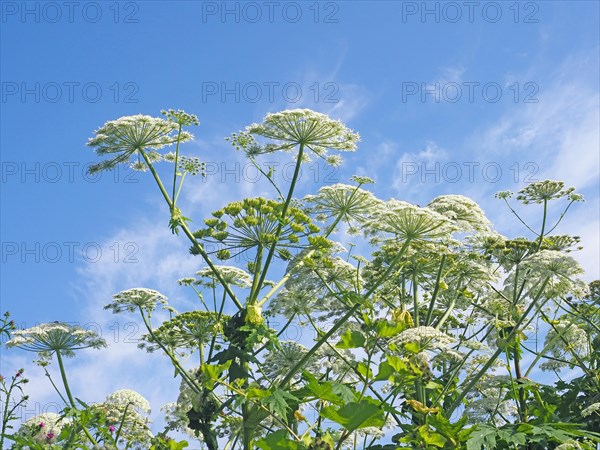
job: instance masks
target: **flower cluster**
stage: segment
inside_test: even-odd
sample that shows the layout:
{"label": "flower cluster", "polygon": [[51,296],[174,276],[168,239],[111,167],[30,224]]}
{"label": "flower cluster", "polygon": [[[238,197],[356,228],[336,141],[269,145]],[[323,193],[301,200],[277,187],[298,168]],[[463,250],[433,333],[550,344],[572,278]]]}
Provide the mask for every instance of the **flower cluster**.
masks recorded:
{"label": "flower cluster", "polygon": [[303,201],[309,205],[309,212],[316,214],[318,219],[324,220],[341,218],[341,220],[349,224],[357,222],[362,224],[381,202],[371,193],[358,187],[339,183],[333,185],[320,188],[317,195],[306,195]]}
{"label": "flower cluster", "polygon": [[551,342],[550,353],[555,359],[547,361],[539,366],[543,370],[559,370],[568,364],[562,362],[562,360],[573,360],[575,355],[581,359],[585,358],[590,350],[589,338],[587,332],[572,321],[566,320],[561,320],[560,322],[553,325],[546,335],[545,340],[545,345],[548,346]]}
{"label": "flower cluster", "polygon": [[546,283],[543,294],[544,298],[551,298],[558,299],[570,293],[581,299],[589,292],[587,284],[575,277],[584,273],[582,268],[576,260],[562,252],[551,250],[542,250],[523,259],[519,272],[512,272],[504,282],[508,292],[513,291],[515,285],[520,289],[524,287],[524,292],[530,292],[534,296],[544,282]]}
{"label": "flower cluster", "polygon": [[18,433],[21,437],[31,438],[36,442],[40,444],[54,444],[56,441],[63,427],[69,423],[68,419],[64,419],[56,413],[48,412],[34,417],[24,422],[20,427]]}
{"label": "flower cluster", "polygon": [[[242,269],[232,266],[218,265],[214,267],[223,280],[229,285],[236,286],[242,288],[249,288],[252,284],[252,276]],[[201,278],[206,278],[212,280],[207,285],[212,287],[217,280],[217,277],[214,271],[210,267],[206,267],[195,273]],[[196,280],[196,283],[200,284],[200,281]]]}
{"label": "flower cluster", "polygon": [[582,201],[583,197],[577,194],[574,194],[574,188],[564,188],[564,182],[548,180],[532,183],[520,190],[516,198],[525,204],[536,203],[543,203],[555,199],[566,197],[573,201]]}
{"label": "flower cluster", "polygon": [[151,353],[159,348],[157,340],[170,348],[189,349],[193,350],[201,348],[210,341],[213,337],[222,333],[222,327],[224,322],[229,319],[229,316],[221,315],[215,312],[193,311],[182,313],[163,323],[160,327],[153,331],[153,336],[148,334],[143,335],[142,339],[147,341],[139,344],[139,348],[144,348]]}
{"label": "flower cluster", "polygon": [[506,399],[510,386],[510,378],[505,375],[486,374],[477,385],[476,389],[467,396],[469,400],[465,412],[470,419],[474,422],[485,422],[499,414],[499,419],[502,423],[506,419],[511,419],[517,416],[518,412],[514,402]]}
{"label": "flower cluster", "polygon": [[600,415],[600,402],[597,402],[590,405],[581,411],[581,413],[582,417],[586,417],[590,416],[595,413]]}
{"label": "flower cluster", "polygon": [[392,339],[391,342],[398,347],[406,346],[406,344],[417,344],[419,351],[410,351],[413,353],[417,353],[421,351],[438,349],[443,350],[447,349],[449,345],[456,341],[454,338],[432,327],[426,326],[418,326],[420,327],[410,328],[401,332],[398,336]]}
{"label": "flower cluster", "polygon": [[[263,364],[263,371],[269,382],[275,382],[279,379],[284,377],[297,363],[300,359],[304,357],[308,351],[306,347],[293,341],[280,341],[278,347],[271,350],[265,357]],[[313,357],[306,364],[303,369],[311,373],[317,370],[319,366],[317,362],[317,358]],[[300,375],[296,374],[295,379],[298,379]]]}
{"label": "flower cluster", "polygon": [[166,119],[179,125],[184,126],[199,125],[199,121],[196,115],[190,114],[182,110],[168,109],[170,110],[161,110],[161,114],[165,116]]}
{"label": "flower cluster", "polygon": [[115,392],[109,395],[104,402],[94,405],[92,408],[95,412],[100,414],[106,419],[109,430],[114,431],[120,428],[119,444],[123,445],[127,445],[127,448],[147,448],[152,437],[152,434],[149,427],[149,420],[147,416],[150,412],[150,404],[143,396],[135,391],[127,389],[123,389]]}
{"label": "flower cluster", "polygon": [[449,219],[432,209],[419,207],[409,203],[393,199],[386,202],[381,203],[371,217],[371,219],[367,225],[373,235],[375,235],[381,232],[390,233],[396,238],[402,240],[419,240],[439,238],[449,236],[452,232],[457,230],[457,227],[451,223]]}
{"label": "flower cluster", "polygon": [[159,292],[151,289],[143,288],[133,288],[131,289],[125,290],[113,295],[114,301],[104,307],[104,309],[111,309],[115,314],[123,312],[123,311],[134,312],[140,309],[144,310],[149,313],[155,310],[157,305],[167,305],[167,298]]}
{"label": "flower cluster", "polygon": [[200,173],[203,177],[206,176],[206,164],[196,157],[179,156],[178,163],[178,169],[182,172],[188,173],[194,176]]}
{"label": "flower cluster", "polygon": [[183,142],[190,141],[194,137],[189,133],[184,131],[179,134],[179,125],[175,122],[145,115],[134,115],[122,117],[116,120],[107,122],[95,132],[96,136],[90,139],[87,145],[94,148],[98,156],[111,155],[112,158],[93,165],[89,169],[90,173],[113,169],[119,164],[127,163],[133,155],[138,154],[138,161],[137,168],[141,169],[143,164],[139,157],[142,151],[152,162],[162,158],[157,150],[173,144],[178,141]]}
{"label": "flower cluster", "polygon": [[356,267],[339,257],[332,255],[332,250],[325,252],[313,252],[309,253],[305,250],[295,257],[288,266],[289,278],[284,287],[269,304],[269,310],[267,314],[273,316],[281,314],[288,318],[296,316],[302,317],[308,315],[316,316],[320,320],[339,315],[347,309],[348,305],[340,301],[340,296],[347,292],[358,292],[363,281]]}
{"label": "flower cluster", "polygon": [[[247,127],[245,132],[232,135],[231,140],[235,147],[243,150],[250,156],[282,150],[290,150],[299,145],[311,150],[314,154],[327,159],[327,150],[332,149],[343,151],[354,151],[360,138],[358,134],[349,129],[342,122],[331,119],[327,115],[306,109],[295,109],[269,114],[265,118],[263,122],[259,124],[255,123]],[[261,145],[255,140],[254,136],[259,136],[276,141],[276,143]]]}
{"label": "flower cluster", "polygon": [[460,195],[445,195],[435,198],[426,206],[430,209],[441,214],[449,219],[457,226],[460,231],[467,231],[490,232],[490,222],[483,211],[477,203],[467,197]]}
{"label": "flower cluster", "polygon": [[[218,211],[213,212],[213,218],[205,220],[206,228],[194,232],[195,237],[211,244],[221,247],[216,253],[217,258],[224,260],[234,257],[249,250],[259,248],[264,249],[269,247],[277,242],[278,247],[277,252],[278,256],[284,259],[288,259],[292,256],[288,249],[293,248],[301,248],[300,239],[316,233],[320,230],[303,211],[294,207],[289,207],[286,212],[286,217],[282,217],[284,203],[262,198],[248,198],[241,201],[232,202]],[[276,230],[283,222],[283,226],[278,241],[276,237]],[[196,249],[192,247],[191,252],[196,253]]]}
{"label": "flower cluster", "polygon": [[81,349],[90,348],[99,349],[107,346],[106,341],[91,330],[87,330],[75,325],[57,322],[46,323],[27,329],[14,331],[12,339],[7,342],[7,347],[15,347],[34,352],[50,355],[56,352],[60,352],[60,356],[74,357],[74,352]]}

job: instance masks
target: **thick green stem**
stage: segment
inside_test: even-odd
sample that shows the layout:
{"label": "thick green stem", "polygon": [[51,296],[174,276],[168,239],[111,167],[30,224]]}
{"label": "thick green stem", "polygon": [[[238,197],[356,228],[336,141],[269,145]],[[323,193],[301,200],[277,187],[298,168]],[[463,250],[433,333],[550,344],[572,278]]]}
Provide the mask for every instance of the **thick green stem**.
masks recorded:
{"label": "thick green stem", "polygon": [[178,133],[175,154],[173,180],[172,197],[173,201],[172,208],[172,213],[174,212],[176,201],[176,192],[177,176],[177,172],[178,160],[180,140],[182,128],[182,124],[179,124],[179,128]]}
{"label": "thick green stem", "polygon": [[[316,352],[323,344],[327,342],[330,337],[341,328],[343,324],[355,314],[362,305],[362,303],[358,302],[348,310],[348,312],[337,321],[328,332],[323,335],[317,342],[298,362],[282,380],[279,384],[279,387],[285,386],[294,376]],[[366,300],[377,288],[383,280],[387,279],[397,264],[399,262],[411,241],[409,238],[404,242],[403,246],[386,271],[378,281],[361,297]]]}
{"label": "thick green stem", "polygon": [[[286,216],[299,175],[303,157],[304,149],[304,144],[300,144],[297,160],[294,173],[281,215],[279,223],[275,233],[275,238],[273,243],[269,250],[264,266],[262,269],[260,278],[258,284],[258,290],[261,288],[265,280],[270,265],[281,233],[285,224]],[[258,291],[254,293],[253,297],[250,298],[250,302],[255,302],[258,296]],[[260,268],[256,268],[258,271]]]}
{"label": "thick green stem", "polygon": [[413,273],[412,280],[413,302],[414,318],[413,316],[415,327],[419,327],[420,323],[419,307],[418,300],[418,285],[416,281],[416,273]]}
{"label": "thick green stem", "polygon": [[[258,303],[259,307],[263,305],[269,300],[269,298],[273,295],[285,284],[290,277],[291,274],[288,273],[277,283],[273,286],[270,290]],[[346,213],[346,211],[341,211],[338,215],[334,221],[328,228],[323,236],[327,239],[331,233],[332,233],[337,225],[341,220]],[[352,194],[347,202],[350,202],[360,187],[359,185]],[[307,255],[309,258],[315,250],[311,250]]]}
{"label": "thick green stem", "polygon": [[[521,422],[527,422],[528,418],[528,413],[526,401],[524,388],[520,385],[518,392],[519,415]],[[523,376],[521,371],[520,362],[519,349],[520,345],[520,341],[518,338],[513,346],[515,347],[513,361],[516,379],[518,384],[522,383]]]}
{"label": "thick green stem", "polygon": [[[62,357],[59,351],[57,349],[56,354],[58,363],[64,387],[68,398],[72,408],[76,410],[77,408],[68,383]],[[82,425],[82,429],[88,438],[92,443],[92,444],[97,445],[98,443],[93,437],[89,431],[86,427]]]}
{"label": "thick green stem", "polygon": [[[179,225],[195,248],[205,261],[217,279],[221,284],[229,296],[239,309],[242,311],[243,307],[221,275],[217,270],[204,249],[196,239],[185,223],[180,223]],[[149,168],[163,196],[169,207],[170,211],[173,211],[174,205],[167,192],[158,174],[154,168],[151,162],[143,150],[139,150]]]}
{"label": "thick green stem", "polygon": [[[461,403],[466,396],[473,388],[479,380],[492,366],[500,355],[504,352],[504,348],[499,347],[482,368],[472,379],[462,391],[446,411],[446,417],[450,417],[454,411]],[[516,323],[512,331],[507,338],[507,342],[512,341],[519,331],[520,326],[524,323],[529,313],[536,307],[539,300],[543,294],[544,289],[549,280],[548,276],[542,283],[537,296],[532,301],[527,309]]]}
{"label": "thick green stem", "polygon": [[547,218],[547,200],[544,200],[543,214],[543,218],[541,230],[539,237],[539,242],[536,251],[539,251],[543,242]]}
{"label": "thick green stem", "polygon": [[153,331],[141,307],[139,307],[140,312],[144,323],[150,335],[153,339],[159,346],[167,355],[171,359],[172,363],[177,369],[190,388],[199,394],[201,390],[191,378],[185,369],[181,366],[179,362],[164,345],[156,336]]}
{"label": "thick green stem", "polygon": [[435,304],[440,287],[440,282],[443,268],[445,264],[446,256],[445,254],[442,256],[436,278],[436,282],[426,317],[425,321],[425,325],[428,326],[431,324],[431,320]]}
{"label": "thick green stem", "polygon": [[440,330],[443,325],[445,322],[450,316],[453,311],[456,301],[456,297],[453,297],[451,301],[443,316],[440,319],[437,325],[436,324],[436,329]]}

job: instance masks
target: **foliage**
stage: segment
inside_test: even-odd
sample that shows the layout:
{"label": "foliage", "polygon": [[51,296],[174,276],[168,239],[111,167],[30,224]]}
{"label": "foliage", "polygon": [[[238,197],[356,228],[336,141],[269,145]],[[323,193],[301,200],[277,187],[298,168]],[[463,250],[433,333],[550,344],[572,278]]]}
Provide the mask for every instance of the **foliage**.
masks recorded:
{"label": "foliage", "polygon": [[[531,208],[540,208],[539,219],[526,221],[505,190],[496,195],[528,232],[528,237],[507,238],[497,233],[481,208],[472,199],[459,195],[439,196],[423,207],[398,200],[382,200],[363,188],[374,181],[366,177],[352,177],[353,184],[328,185],[301,199],[295,198],[301,166],[312,156],[339,163],[337,151],[355,151],[360,136],[338,121],[307,109],[278,112],[228,138],[255,166],[262,155],[280,151],[291,153],[296,168],[289,184],[280,185],[271,172],[263,174],[273,188],[273,198],[251,197],[225,205],[193,230],[177,203],[187,175],[202,175],[203,165],[197,157],[180,155],[180,145],[193,138],[184,128],[199,124],[195,115],[169,109],[161,119],[138,115],[107,122],[88,143],[97,153],[111,158],[92,167],[93,171],[107,170],[124,163],[150,172],[170,210],[169,228],[191,241],[190,251],[205,267],[177,281],[197,296],[197,310],[178,313],[161,292],[146,288],[133,288],[117,293],[106,307],[117,314],[136,314],[147,329],[140,347],[168,357],[180,382],[180,396],[165,408],[168,427],[155,437],[150,433],[147,402],[138,393],[119,391],[99,404],[89,405],[71,395],[62,356],[72,356],[82,348],[101,348],[106,344],[98,337],[61,323],[16,331],[7,345],[40,353],[42,370],[56,358],[65,394],[52,382],[65,403],[65,411],[51,422],[60,432],[45,432],[50,421],[37,418],[16,433],[1,432],[19,448],[117,448],[184,449],[190,444],[169,438],[171,431],[183,432],[207,449],[348,449],[392,450],[399,449],[592,449],[600,440],[600,282],[584,283],[582,268],[571,254],[578,249],[578,237],[552,234],[572,206],[584,199],[560,181],[545,180],[526,185],[515,199]],[[314,341],[292,342],[279,339],[293,323],[315,336]],[[173,164],[171,189],[167,189],[157,165],[160,160]],[[537,369],[555,372],[557,380],[553,386],[534,381]],[[218,265],[214,259],[233,262],[241,253],[250,262],[244,267]],[[15,377],[10,385],[1,384],[7,400],[20,385]],[[572,381],[561,381],[558,375],[565,367],[576,372]],[[169,312],[169,318],[155,326],[157,307]],[[269,281],[277,265],[285,273],[277,282]],[[352,239],[351,251],[335,240]],[[172,144],[175,152],[160,153]],[[14,417],[5,409],[5,422]],[[189,356],[200,365],[190,366]]]}

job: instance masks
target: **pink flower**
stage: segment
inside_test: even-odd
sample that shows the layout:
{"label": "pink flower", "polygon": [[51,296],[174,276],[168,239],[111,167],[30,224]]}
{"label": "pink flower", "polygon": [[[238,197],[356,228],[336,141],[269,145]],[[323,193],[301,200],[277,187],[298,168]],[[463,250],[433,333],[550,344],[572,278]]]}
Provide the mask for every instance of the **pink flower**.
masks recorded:
{"label": "pink flower", "polygon": [[108,428],[110,432],[114,432],[116,430],[115,426],[112,425],[111,424]]}
{"label": "pink flower", "polygon": [[47,439],[49,440],[53,438],[54,438],[55,434],[54,436],[54,433],[48,433],[46,436]]}
{"label": "pink flower", "polygon": [[43,421],[38,424],[38,425],[40,428],[44,428],[45,427],[45,423]]}

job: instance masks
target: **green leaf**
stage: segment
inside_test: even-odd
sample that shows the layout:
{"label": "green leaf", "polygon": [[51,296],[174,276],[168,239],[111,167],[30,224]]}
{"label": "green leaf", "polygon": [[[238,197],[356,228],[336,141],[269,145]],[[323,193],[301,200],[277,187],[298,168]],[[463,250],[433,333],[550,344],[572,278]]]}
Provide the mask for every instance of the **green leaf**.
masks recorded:
{"label": "green leaf", "polygon": [[275,432],[268,435],[264,438],[259,439],[255,444],[258,448],[264,450],[302,450],[307,448],[300,442],[295,441],[288,438],[288,434],[286,430],[279,430]]}
{"label": "green leaf", "polygon": [[431,445],[442,448],[446,444],[446,440],[443,436],[430,430],[427,425],[422,425],[424,426],[419,427],[418,432],[420,436],[426,444]]}
{"label": "green leaf", "polygon": [[349,403],[339,408],[339,409],[334,406],[330,406],[322,409],[320,413],[322,417],[328,419],[341,425],[346,429],[351,432],[357,429],[368,427],[380,427],[384,425],[385,421],[384,413],[377,402],[371,399],[364,399],[357,403],[353,402]]}
{"label": "green leaf", "polygon": [[386,361],[384,361],[379,364],[379,371],[377,375],[374,380],[375,381],[379,381],[388,380],[395,372],[394,368]]}
{"label": "green leaf", "polygon": [[216,382],[220,378],[221,374],[229,368],[232,362],[231,359],[223,364],[218,364],[214,365],[204,364],[201,366],[202,372],[205,376],[204,383],[205,387],[209,389],[214,389]]}
{"label": "green leaf", "polygon": [[264,399],[264,402],[271,412],[281,419],[287,423],[287,411],[293,408],[289,406],[288,401],[298,404],[300,400],[293,395],[285,391],[281,390],[276,390],[268,397]]}
{"label": "green leaf", "polygon": [[320,382],[311,374],[304,371],[303,376],[307,383],[304,389],[295,392],[296,396],[302,397],[307,390],[309,394],[313,394],[316,398],[340,405],[351,402],[357,399],[356,391],[341,383],[326,381],[328,382]]}
{"label": "green leaf", "polygon": [[358,362],[356,369],[363,377],[371,379],[373,377],[373,373],[371,369],[364,362],[360,362],[359,364]]}
{"label": "green leaf", "polygon": [[488,449],[488,448],[492,449],[496,447],[496,441],[497,429],[489,426],[483,425],[478,425],[472,433],[470,438],[467,442],[467,450],[481,450],[483,446],[483,448]]}
{"label": "green leaf", "polygon": [[336,344],[336,348],[346,349],[363,347],[366,341],[366,339],[364,335],[358,331],[347,330],[341,337],[341,341]]}
{"label": "green leaf", "polygon": [[343,296],[345,300],[349,303],[353,305],[359,304],[363,304],[366,300],[363,296],[357,293],[351,291],[349,292],[344,292]]}
{"label": "green leaf", "polygon": [[404,344],[404,349],[409,352],[412,353],[419,353],[421,352],[421,348],[419,344],[415,342],[411,342]]}
{"label": "green leaf", "polygon": [[378,336],[382,338],[387,338],[396,336],[406,328],[405,324],[401,322],[390,321],[384,320],[385,321],[380,321],[376,323],[376,328]]}

